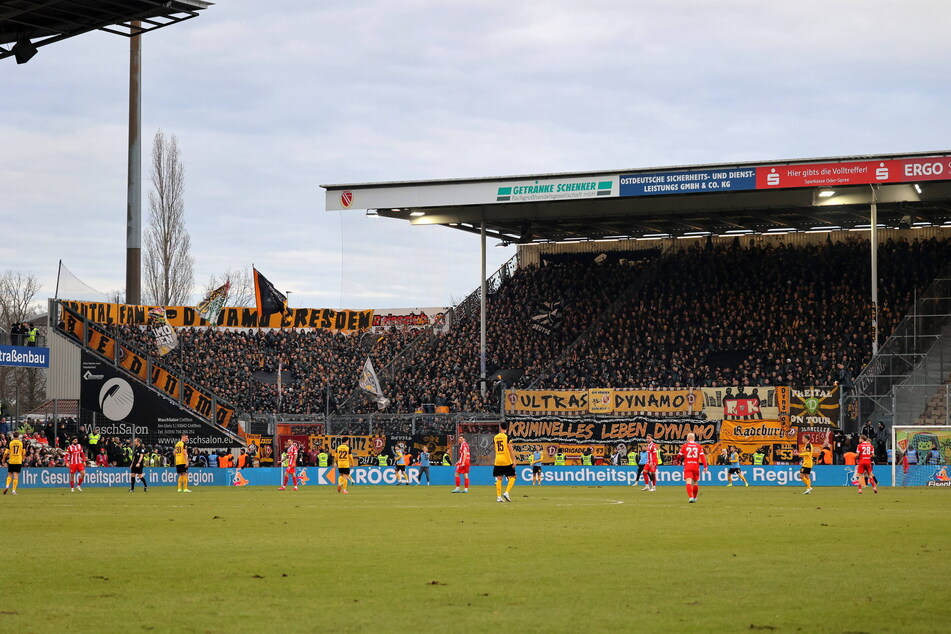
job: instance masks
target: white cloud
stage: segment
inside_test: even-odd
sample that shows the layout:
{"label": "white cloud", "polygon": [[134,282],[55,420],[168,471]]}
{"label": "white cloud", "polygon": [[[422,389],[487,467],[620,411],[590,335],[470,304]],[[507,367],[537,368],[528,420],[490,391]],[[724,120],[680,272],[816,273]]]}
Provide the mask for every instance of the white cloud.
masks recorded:
{"label": "white cloud", "polygon": [[[939,149],[949,136],[945,74],[951,46],[943,31],[951,16],[951,4],[934,2],[768,3],[743,0],[694,0],[671,3],[639,3],[620,0],[526,2],[418,0],[331,4],[286,0],[267,11],[247,0],[215,4],[199,18],[146,35],[143,47],[143,171],[147,174],[150,139],[158,127],[178,136],[186,166],[186,213],[196,258],[196,280],[254,262],[279,286],[294,289],[293,304],[338,307],[443,305],[474,290],[479,272],[478,237],[442,229],[326,212],[319,184],[536,173]],[[3,266],[35,272],[51,293],[58,258],[101,291],[124,287],[125,244],[128,41],[105,33],[93,33],[41,49],[29,64],[0,63],[0,134],[5,162],[0,175],[0,218],[4,223]],[[490,271],[511,256],[511,250],[490,249]]]}

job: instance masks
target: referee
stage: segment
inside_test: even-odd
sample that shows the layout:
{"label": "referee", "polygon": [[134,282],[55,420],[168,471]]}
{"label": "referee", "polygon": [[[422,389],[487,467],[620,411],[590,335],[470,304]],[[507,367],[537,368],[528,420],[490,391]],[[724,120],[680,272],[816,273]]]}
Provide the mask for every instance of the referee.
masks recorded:
{"label": "referee", "polygon": [[133,447],[132,449],[133,453],[131,465],[130,484],[129,493],[134,492],[137,477],[142,483],[144,492],[148,492],[148,485],[144,475],[144,469],[147,459],[148,451],[141,441],[141,438],[135,438]]}

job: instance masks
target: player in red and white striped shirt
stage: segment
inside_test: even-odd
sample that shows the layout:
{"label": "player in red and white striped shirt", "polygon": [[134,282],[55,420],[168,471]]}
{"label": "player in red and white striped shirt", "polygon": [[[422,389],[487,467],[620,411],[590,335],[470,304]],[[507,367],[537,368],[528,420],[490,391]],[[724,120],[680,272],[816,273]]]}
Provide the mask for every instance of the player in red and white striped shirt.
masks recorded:
{"label": "player in red and white striped shirt", "polygon": [[[68,446],[66,452],[66,462],[69,468],[69,479],[71,492],[77,490],[82,491],[81,486],[84,482],[86,461],[86,457],[83,448],[79,443],[78,438],[74,437]],[[79,474],[78,479],[78,486],[75,481],[77,472]]]}
{"label": "player in red and white striped shirt", "polygon": [[874,448],[865,435],[861,435],[859,444],[856,449],[857,457],[857,464],[858,492],[862,494],[863,485],[871,484],[874,492],[877,493],[877,481],[873,473],[873,466]]}
{"label": "player in red and white striped shirt", "polygon": [[298,478],[296,472],[298,453],[298,447],[295,441],[291,440],[289,444],[286,448],[286,455],[287,465],[285,473],[283,475],[283,482],[279,490],[285,490],[289,476],[293,482],[293,489],[298,491]]}
{"label": "player in red and white striped shirt", "polygon": [[695,433],[689,433],[687,437],[687,441],[682,447],[679,453],[683,462],[685,484],[688,496],[688,502],[692,503],[696,501],[699,492],[700,464],[702,464],[705,472],[708,470],[707,462],[704,451],[700,445],[695,442]]}
{"label": "player in red and white striped shirt", "polygon": [[456,488],[450,492],[455,493],[461,492],[467,494],[469,485],[469,473],[471,460],[469,446],[464,437],[460,435],[458,440],[459,444],[458,455],[455,472],[455,480]]}

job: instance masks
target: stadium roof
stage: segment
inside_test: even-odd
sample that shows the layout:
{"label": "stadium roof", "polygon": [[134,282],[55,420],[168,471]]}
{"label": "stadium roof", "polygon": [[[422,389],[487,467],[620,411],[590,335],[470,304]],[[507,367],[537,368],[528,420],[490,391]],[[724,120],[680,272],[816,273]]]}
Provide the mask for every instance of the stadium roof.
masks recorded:
{"label": "stadium roof", "polygon": [[[0,2],[0,59],[16,55],[18,64],[26,62],[35,54],[37,48],[94,30],[129,36],[153,30],[196,17],[198,11],[208,8],[213,3],[195,0],[4,0]],[[142,25],[133,31],[132,21],[139,21]]]}
{"label": "stadium roof", "polygon": [[879,226],[951,226],[951,151],[681,166],[623,170],[405,182],[321,185],[326,189],[326,210],[367,210],[367,214],[404,220],[416,225],[442,225],[479,234],[484,220],[487,235],[509,243],[549,242],[715,234],[720,235],[869,228],[869,206],[876,197]]}

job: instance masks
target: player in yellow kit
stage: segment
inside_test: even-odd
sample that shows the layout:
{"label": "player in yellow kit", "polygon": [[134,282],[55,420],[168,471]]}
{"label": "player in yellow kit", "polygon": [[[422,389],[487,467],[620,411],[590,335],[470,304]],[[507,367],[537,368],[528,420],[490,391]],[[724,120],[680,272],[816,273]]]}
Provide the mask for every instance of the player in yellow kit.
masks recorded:
{"label": "player in yellow kit", "polygon": [[813,456],[813,449],[811,443],[807,441],[802,451],[798,455],[802,458],[802,462],[800,472],[801,478],[807,489],[802,494],[809,494],[812,492],[811,481],[811,470],[813,466],[814,457]]}
{"label": "player in yellow kit", "polygon": [[335,459],[338,475],[338,484],[337,489],[339,493],[348,494],[347,489],[350,471],[352,464],[352,455],[348,444],[344,443],[337,446],[335,450]]}
{"label": "player in yellow kit", "polygon": [[187,434],[183,434],[180,441],[175,445],[174,454],[174,460],[178,476],[178,492],[184,492],[188,493],[192,492],[188,488],[188,456],[186,443],[188,442],[189,438]]}
{"label": "player in yellow kit", "polygon": [[[510,493],[515,483],[515,459],[514,450],[509,442],[507,432],[508,424],[503,421],[500,425],[500,431],[494,438],[495,457],[493,475],[496,479],[497,502],[511,502]],[[502,492],[502,481],[504,477],[508,479],[505,493]]]}
{"label": "player in yellow kit", "polygon": [[3,494],[6,495],[12,484],[12,494],[17,496],[17,491],[19,476],[22,466],[24,451],[22,442],[19,438],[19,432],[13,432],[12,439],[4,453],[3,457],[8,466],[8,474]]}

